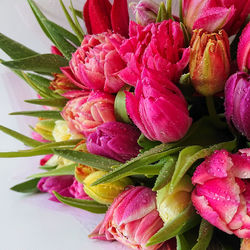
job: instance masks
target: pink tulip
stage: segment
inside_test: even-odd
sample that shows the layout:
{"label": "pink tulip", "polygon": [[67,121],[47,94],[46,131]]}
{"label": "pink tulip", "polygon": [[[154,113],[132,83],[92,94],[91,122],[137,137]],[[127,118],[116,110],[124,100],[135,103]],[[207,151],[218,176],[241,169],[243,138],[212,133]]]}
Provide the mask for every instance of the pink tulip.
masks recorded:
{"label": "pink tulip", "polygon": [[40,161],[40,166],[44,166],[47,162],[53,155],[54,154],[48,154],[50,155],[45,155]]}
{"label": "pink tulip", "polygon": [[227,121],[230,125],[232,122],[236,129],[244,135],[250,140],[250,111],[249,113],[250,107],[250,78],[249,74],[242,72],[238,72],[233,75],[227,80],[225,88],[225,113]]}
{"label": "pink tulip", "polygon": [[244,22],[246,18],[250,11],[250,2],[247,0],[238,1],[240,0],[183,0],[183,13],[184,23],[187,27],[190,34],[193,30],[202,28],[208,32],[215,32],[221,29],[223,29],[227,32],[229,36],[237,33],[239,29]]}
{"label": "pink tulip", "polygon": [[70,186],[69,191],[72,196],[77,199],[90,200],[92,200],[85,192],[83,188],[84,188],[83,184],[79,182],[75,179],[74,180],[74,181],[72,185]]}
{"label": "pink tulip", "polygon": [[123,36],[128,36],[128,30],[129,18],[128,11],[127,0],[113,0],[113,7],[109,0],[87,0],[86,4],[84,5],[83,14],[84,19],[87,30],[89,34],[96,34],[106,32],[109,30],[113,30],[114,32],[122,35]]}
{"label": "pink tulip", "polygon": [[65,176],[58,176],[44,177],[39,180],[37,187],[41,192],[47,192],[51,194],[52,195],[50,199],[50,200],[59,202],[58,201],[57,199],[52,192],[54,191],[58,193],[63,196],[69,197],[73,197],[69,190],[69,189],[72,184],[74,179],[73,176],[69,175]]}
{"label": "pink tulip", "polygon": [[[120,88],[124,86],[125,82],[121,80],[118,74],[126,65],[116,50],[115,46],[118,47],[122,42],[125,39],[118,34],[106,33],[95,35],[86,35],[81,45],[72,56],[70,63],[70,67],[76,79],[75,84],[79,87],[85,89],[98,90],[102,90],[109,93],[114,93],[119,92]],[[113,42],[115,45],[114,47]]]}
{"label": "pink tulip", "polygon": [[103,156],[108,157],[121,162],[124,162],[138,155],[140,147],[137,143],[140,135],[140,131],[135,127],[131,125],[119,122],[109,122],[101,125],[97,128],[96,132],[92,133],[88,138],[86,144],[87,148],[90,153]]}
{"label": "pink tulip", "polygon": [[201,164],[197,168],[192,178],[192,182],[196,186],[192,194],[192,201],[199,214],[210,223],[228,234],[234,234],[241,238],[250,238],[250,149],[240,149],[239,152],[235,154],[231,154],[225,150],[216,151]]}
{"label": "pink tulip", "polygon": [[74,132],[81,133],[87,137],[90,133],[94,132],[98,126],[106,122],[115,121],[114,108],[114,96],[109,94],[98,91],[94,92],[91,92],[89,96],[85,96],[76,98],[69,101],[64,108],[62,112],[62,116],[68,123],[69,128]]}
{"label": "pink tulip", "polygon": [[238,66],[240,71],[244,71],[248,72],[250,69],[250,23],[248,23],[248,24],[244,29],[242,32],[238,46],[237,57]]}
{"label": "pink tulip", "polygon": [[146,248],[147,241],[163,226],[163,222],[159,216],[156,206],[156,194],[149,188],[142,186],[131,187],[119,195],[114,201],[107,212],[103,221],[93,232],[90,237],[94,239],[109,240],[116,240],[134,249],[155,250],[159,248],[161,244],[154,245]]}
{"label": "pink tulip", "polygon": [[130,38],[124,41],[119,50],[120,54],[127,63],[127,67],[120,72],[119,75],[124,81],[133,86],[136,86],[137,81],[141,78],[141,73],[144,68],[146,68],[154,74],[162,75],[162,77],[167,78],[172,81],[178,81],[182,72],[189,62],[189,48],[184,49],[184,36],[179,23],[171,20],[167,20],[159,23],[151,23],[144,27],[131,21],[130,24]]}
{"label": "pink tulip", "polygon": [[154,76],[144,71],[142,80],[138,81],[135,91],[135,95],[129,92],[126,93],[126,106],[128,114],[135,124],[148,139],[159,141],[166,143],[177,141],[185,135],[189,128],[193,120],[189,116],[186,101],[180,90],[170,81],[159,76],[158,82],[152,78]]}

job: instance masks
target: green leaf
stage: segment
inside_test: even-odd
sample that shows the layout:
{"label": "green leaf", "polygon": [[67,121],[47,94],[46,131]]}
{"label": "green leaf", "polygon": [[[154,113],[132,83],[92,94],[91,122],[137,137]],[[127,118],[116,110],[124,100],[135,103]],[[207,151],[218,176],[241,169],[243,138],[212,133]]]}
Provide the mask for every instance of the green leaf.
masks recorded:
{"label": "green leaf", "polygon": [[168,15],[166,9],[165,4],[162,2],[161,1],[158,13],[156,20],[156,22],[161,22],[168,19],[167,16]]}
{"label": "green leaf", "polygon": [[156,141],[152,141],[148,139],[142,134],[141,134],[137,142],[143,149],[144,151],[147,150],[148,150],[160,144],[160,142]]}
{"label": "green leaf", "polygon": [[57,193],[58,192],[53,192],[59,201],[67,205],[78,208],[94,213],[101,214],[106,212],[108,208],[106,207],[108,206],[99,203],[95,201],[89,200],[76,199],[72,198],[64,197]]}
{"label": "green leaf", "polygon": [[70,6],[69,9],[73,12],[74,11],[77,17],[81,18],[82,20],[83,18],[83,12],[79,10],[75,9]]}
{"label": "green leaf", "polygon": [[155,191],[156,191],[162,188],[170,182],[168,181],[170,181],[175,169],[175,165],[176,163],[177,157],[173,156],[170,156],[166,157],[166,162],[160,172],[157,178],[154,186],[152,190]]}
{"label": "green leaf", "polygon": [[19,59],[27,57],[30,57],[38,54],[38,53],[32,50],[17,42],[0,33],[0,48],[9,56],[13,59]]}
{"label": "green leaf", "polygon": [[199,159],[205,158],[206,157],[210,155],[216,150],[225,149],[229,151],[232,151],[237,145],[237,144],[236,140],[232,140],[234,141],[225,142],[213,145],[211,147],[199,150],[199,146],[191,146],[184,149],[180,154],[174,174],[170,184],[170,187],[169,192],[171,193],[182,178],[192,165]]}
{"label": "green leaf", "polygon": [[[75,24],[80,32],[81,32],[82,36],[83,38],[85,34],[77,18],[78,16],[78,14],[76,10],[73,6],[72,1],[70,1],[70,9],[72,12]],[[82,16],[83,17],[82,12],[80,17],[82,20]]]}
{"label": "green leaf", "polygon": [[62,27],[47,19],[40,10],[36,4],[33,0],[28,0],[29,3],[32,10],[35,15],[37,20],[44,32],[47,36],[56,46],[63,54],[68,60],[71,58],[71,54],[75,51],[75,48],[68,40],[70,41],[77,46],[81,45],[77,37],[73,34]]}
{"label": "green leaf", "polygon": [[82,140],[66,140],[68,141],[56,142],[48,143],[44,143],[40,146],[38,146],[35,148],[27,150],[22,150],[15,152],[0,152],[0,158],[4,158],[21,157],[28,157],[32,156],[41,155],[52,154],[54,148],[67,149],[74,147],[76,147],[74,146]]}
{"label": "green leaf", "polygon": [[202,147],[200,146],[189,146],[185,148],[179,153],[179,155],[175,168],[172,179],[171,178],[170,190],[168,191],[172,192],[182,178],[184,176],[188,169],[188,168],[192,166],[190,164],[194,163],[193,160],[194,159],[193,156],[199,151],[201,151]]}
{"label": "green leaf", "polygon": [[70,175],[74,175],[75,169],[75,167],[78,165],[76,164],[72,164],[65,166],[48,171],[47,172],[39,173],[29,176],[28,178],[39,178],[53,176],[59,176]]}
{"label": "green leaf", "polygon": [[172,15],[172,0],[168,0],[166,1],[167,5],[166,9],[167,15],[167,19],[171,19],[174,20],[173,16]]}
{"label": "green leaf", "polygon": [[42,143],[31,138],[21,134],[15,131],[1,125],[0,126],[0,130],[5,133],[24,143],[24,145],[32,147],[34,147],[42,145],[44,143]]}
{"label": "green leaf", "polygon": [[41,178],[34,178],[36,179],[32,179],[16,185],[10,188],[12,190],[17,192],[26,193],[31,193],[38,192],[37,185],[40,179]]}
{"label": "green leaf", "polygon": [[[62,0],[59,0],[62,8],[67,19],[72,29],[78,38],[80,42],[84,39],[83,38],[82,29],[79,30],[77,25],[75,24],[66,8]],[[72,6],[72,3],[71,4]]]}
{"label": "green leaf", "polygon": [[183,15],[182,11],[183,7],[182,9],[183,0],[179,0],[179,13],[180,23],[183,23]]}
{"label": "green leaf", "polygon": [[130,173],[135,171],[136,169],[148,164],[150,164],[159,160],[169,155],[174,154],[181,150],[182,148],[183,147],[179,147],[171,149],[170,149],[166,151],[152,155],[140,158],[139,160],[135,161],[131,161],[120,166],[116,168],[111,172],[91,184],[93,185],[97,185],[102,183],[111,182],[118,180],[126,176],[130,175]]}
{"label": "green leaf", "polygon": [[163,242],[176,236],[182,234],[187,231],[196,226],[199,221],[200,220],[198,215],[196,214],[195,210],[192,206],[192,204],[190,204],[186,209],[175,218],[170,221],[170,222],[166,224],[154,235],[148,241],[146,246],[149,246],[157,244]]}
{"label": "green leaf", "polygon": [[120,162],[101,156],[96,155],[88,153],[70,150],[64,150],[56,149],[52,152],[55,154],[72,161],[78,163],[85,165],[101,170],[106,171],[110,171],[111,166],[122,164]]}
{"label": "green leaf", "polygon": [[185,45],[187,48],[189,46],[191,38],[189,34],[185,25],[181,22],[180,21],[180,25],[182,29],[184,37]]}
{"label": "green leaf", "polygon": [[68,61],[63,57],[58,55],[50,54],[40,54],[42,55],[37,55],[22,59],[20,59],[12,61],[6,61],[2,62],[2,64],[9,68],[14,69],[30,71],[37,71],[45,73],[61,73],[60,68],[61,67],[66,66],[68,65]]}
{"label": "green leaf", "polygon": [[25,102],[38,105],[46,106],[59,107],[61,108],[65,106],[68,101],[68,99],[64,98],[46,98],[42,99],[39,99],[25,100]]}
{"label": "green leaf", "polygon": [[[49,88],[49,82],[51,82],[47,79],[42,77],[41,76],[39,80],[39,78],[37,75],[33,74],[25,74],[24,72],[15,70],[16,73],[27,82],[29,86],[33,88],[40,96],[47,98],[57,96],[59,95],[55,95]],[[47,85],[46,79],[47,80],[49,81]]]}
{"label": "green leaf", "polygon": [[12,115],[20,115],[36,117],[42,118],[53,119],[59,120],[63,120],[62,115],[61,117],[60,111],[43,110],[41,111],[28,111],[14,112],[9,114]]}
{"label": "green leaf", "polygon": [[203,218],[200,225],[199,235],[197,241],[197,242],[192,249],[193,250],[202,250],[207,249],[207,248],[209,245],[213,235],[213,226],[205,220]]}
{"label": "green leaf", "polygon": [[180,234],[182,235],[178,235],[176,236],[177,244],[177,249],[175,250],[190,250],[190,247],[188,242],[184,236],[185,235]]}
{"label": "green leaf", "polygon": [[120,90],[117,94],[115,100],[114,109],[115,107],[115,116],[117,120],[118,121],[127,123],[131,123],[131,121],[128,116],[126,108],[126,104],[125,99],[126,101],[126,96],[124,90]]}

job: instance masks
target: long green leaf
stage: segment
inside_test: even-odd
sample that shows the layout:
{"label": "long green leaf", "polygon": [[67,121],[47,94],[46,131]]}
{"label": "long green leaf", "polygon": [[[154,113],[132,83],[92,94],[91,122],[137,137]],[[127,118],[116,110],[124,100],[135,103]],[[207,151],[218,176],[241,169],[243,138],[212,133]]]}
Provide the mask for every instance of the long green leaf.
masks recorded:
{"label": "long green leaf", "polygon": [[174,154],[181,150],[182,148],[183,147],[179,147],[171,149],[168,150],[157,154],[144,157],[137,161],[132,163],[133,164],[128,164],[126,163],[115,169],[93,183],[92,185],[97,185],[102,183],[111,182],[118,180],[128,175],[128,173],[130,173],[134,171],[144,165],[153,163],[169,155]]}
{"label": "long green leaf", "polygon": [[83,40],[83,35],[80,28],[80,30],[79,30],[77,25],[75,24],[66,8],[62,0],[59,0],[62,8],[67,19],[73,31],[74,31],[80,42]]}
{"label": "long green leaf", "polygon": [[70,5],[69,9],[73,12],[74,11],[77,17],[81,18],[82,20],[83,18],[83,12],[79,10],[75,9],[73,9]]}
{"label": "long green leaf", "polygon": [[[85,34],[79,22],[77,16],[78,18],[78,14],[77,12],[73,6],[72,0],[71,2],[70,0],[70,9],[72,12],[75,24],[80,32],[81,32],[83,38]],[[80,17],[82,20],[82,15]]]}
{"label": "long green leaf", "polygon": [[26,193],[31,193],[38,192],[37,185],[40,179],[41,178],[37,178],[33,179],[23,182],[12,187],[10,189],[17,192]]}
{"label": "long green leaf", "polygon": [[177,235],[182,234],[187,231],[196,226],[199,221],[199,217],[192,206],[192,204],[190,204],[186,209],[175,218],[170,221],[170,222],[166,224],[154,235],[148,241],[146,246],[149,246],[157,244],[163,242],[176,236]]}
{"label": "long green leaf", "polygon": [[179,156],[176,165],[171,182],[170,187],[170,192],[174,190],[174,189],[187,171],[187,164],[189,167],[192,161],[193,163],[193,157],[196,153],[202,149],[202,147],[200,146],[189,146],[185,148],[179,153]]}
{"label": "long green leaf", "polygon": [[156,22],[161,22],[165,20],[167,20],[167,14],[166,7],[163,1],[162,3],[161,1],[158,13],[156,20]]}
{"label": "long green leaf", "polygon": [[2,64],[9,68],[14,69],[30,71],[37,71],[45,73],[52,73],[50,72],[57,73],[61,73],[60,68],[68,65],[68,61],[63,57],[58,55],[50,54],[40,54],[42,55],[37,55],[22,59],[20,59],[12,61],[6,61],[2,62]]}
{"label": "long green leaf", "polygon": [[24,145],[32,147],[34,147],[42,145],[44,143],[42,143],[31,138],[21,134],[15,131],[1,125],[0,126],[0,130],[5,133],[24,143]]}
{"label": "long green leaf", "polygon": [[181,235],[177,235],[176,237],[177,245],[177,249],[175,250],[190,250],[190,246],[189,246],[188,242],[184,236],[185,235],[179,234]]}
{"label": "long green leaf", "polygon": [[54,152],[54,154],[61,156],[74,162],[75,162],[92,167],[97,169],[106,171],[110,171],[110,167],[112,166],[121,164],[120,162],[110,159],[104,157],[83,152],[69,150],[65,150],[55,149]]}
{"label": "long green leaf", "polygon": [[59,176],[70,175],[74,175],[75,169],[75,167],[78,165],[76,164],[72,164],[62,167],[51,170],[46,172],[34,174],[34,175],[29,176],[29,178],[39,178],[53,176]]}
{"label": "long green leaf", "polygon": [[9,114],[12,115],[21,115],[34,117],[45,118],[52,119],[61,120],[63,119],[59,111],[44,110],[42,111],[28,111],[14,112]]}
{"label": "long green leaf", "polygon": [[0,34],[0,48],[9,56],[13,59],[19,59],[32,56],[39,54],[38,53],[17,42],[6,36],[1,33]]}
{"label": "long green leaf", "polygon": [[[191,147],[187,147],[184,151],[183,149],[183,153],[180,158],[179,163],[175,170],[173,177],[171,181],[169,192],[172,192],[176,186],[185,174],[194,163],[199,159],[205,158],[206,157],[210,155],[216,150],[225,149],[229,151],[231,151],[235,148],[237,144],[236,140],[232,140],[232,141],[216,144],[208,148],[202,149],[192,155],[193,154],[186,154],[190,148]],[[193,148],[190,152],[193,150],[194,153],[196,149],[197,150],[198,150],[198,146],[193,146]]]}
{"label": "long green leaf", "polygon": [[213,235],[213,226],[209,223],[206,220],[202,219],[199,231],[199,235],[197,241],[197,242],[192,249],[193,250],[203,250],[208,248],[206,247],[208,247]]}
{"label": "long green leaf", "polygon": [[25,102],[38,105],[57,107],[64,107],[66,104],[68,100],[65,98],[47,98],[43,99],[39,99],[25,100]]}
{"label": "long green leaf", "polygon": [[153,191],[156,191],[162,188],[170,182],[168,181],[170,181],[175,169],[175,166],[177,158],[174,156],[168,156],[166,160],[166,162],[160,172],[156,180],[154,187],[153,186]]}
{"label": "long green leaf", "polygon": [[61,195],[55,192],[53,192],[59,201],[67,205],[78,208],[94,213],[101,214],[106,212],[108,208],[106,207],[108,206],[95,202],[97,201],[86,200],[70,198],[61,196]]}

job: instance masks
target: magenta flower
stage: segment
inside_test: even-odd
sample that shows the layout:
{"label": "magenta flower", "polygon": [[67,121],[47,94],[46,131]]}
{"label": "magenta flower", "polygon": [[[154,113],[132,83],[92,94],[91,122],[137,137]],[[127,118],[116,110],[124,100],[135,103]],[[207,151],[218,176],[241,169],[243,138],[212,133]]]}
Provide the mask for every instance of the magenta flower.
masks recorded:
{"label": "magenta flower", "polygon": [[54,191],[58,193],[63,196],[69,197],[73,197],[69,190],[69,189],[72,184],[74,179],[73,176],[69,175],[65,176],[58,176],[44,177],[39,180],[37,187],[41,192],[47,192],[51,194],[52,195],[50,199],[50,200],[59,202],[58,201],[57,199],[52,192]]}
{"label": "magenta flower", "polygon": [[203,29],[209,32],[215,32],[221,29],[223,29],[227,32],[229,36],[237,33],[239,29],[244,22],[246,18],[250,11],[250,2],[247,0],[238,1],[240,0],[183,0],[183,13],[184,23],[187,27],[190,33],[196,29]]}
{"label": "magenta flower", "polygon": [[237,57],[238,66],[240,71],[244,71],[248,72],[248,70],[250,70],[250,31],[250,23],[248,23],[248,24],[244,29],[242,32],[238,46]]}
{"label": "magenta flower", "polygon": [[[125,83],[119,76],[119,72],[127,65],[125,63],[117,52],[115,46],[118,47],[124,39],[123,37],[117,34],[107,33],[101,33],[103,34],[91,35],[86,35],[81,45],[72,56],[70,63],[70,67],[77,80],[75,83],[78,87],[91,89],[92,90],[101,90],[110,93],[114,93],[118,92]],[[77,84],[78,81],[81,84]]]}
{"label": "magenta flower", "polygon": [[70,186],[69,191],[72,196],[77,199],[92,200],[85,192],[83,188],[84,188],[84,185],[75,179],[74,180],[74,181],[72,185]]}
{"label": "magenta flower", "polygon": [[159,141],[165,143],[177,141],[185,135],[189,128],[192,122],[192,120],[189,115],[185,99],[180,90],[171,82],[166,79],[161,81],[157,81],[149,77],[144,70],[142,80],[138,81],[135,91],[135,95],[129,92],[126,93],[126,106],[128,114],[135,124],[148,139]]}
{"label": "magenta flower", "polygon": [[224,150],[217,151],[205,160],[202,164],[198,166],[192,178],[193,185],[196,185],[192,195],[192,201],[199,214],[210,223],[228,234],[234,234],[241,238],[250,238],[250,149],[243,149],[235,154],[231,154]]}
{"label": "magenta flower", "polygon": [[123,123],[117,122],[109,122],[101,125],[96,129],[96,131],[89,136],[86,143],[87,148],[90,153],[103,156],[108,157],[121,162],[124,162],[138,155],[140,147],[137,143],[137,141],[140,135],[140,131],[135,127],[131,125]]}
{"label": "magenta flower", "polygon": [[142,186],[137,187],[131,187],[119,195],[114,201],[107,212],[103,221],[93,232],[90,237],[94,239],[109,240],[116,240],[132,248],[136,249],[155,250],[159,248],[161,244],[154,245],[146,248],[147,241],[163,226],[163,222],[159,216],[156,206],[156,194],[149,188]]}
{"label": "magenta flower", "polygon": [[127,63],[127,67],[120,72],[119,75],[124,81],[133,86],[136,86],[137,80],[141,79],[141,73],[144,68],[146,68],[152,72],[152,74],[159,75],[172,81],[177,81],[182,73],[183,69],[186,67],[189,61],[189,48],[184,49],[184,36],[179,23],[171,20],[149,24],[144,27],[134,22],[130,22],[130,38],[124,41],[119,50],[120,54]]}
{"label": "magenta flower", "polygon": [[98,126],[106,122],[115,121],[114,108],[114,96],[98,91],[94,91],[96,92],[91,92],[89,96],[85,96],[76,98],[69,101],[64,108],[62,112],[62,116],[68,123],[69,128],[74,132],[81,133],[87,137],[90,133],[94,132]]}
{"label": "magenta flower", "polygon": [[225,108],[226,112],[225,113],[227,120],[230,125],[232,122],[236,129],[244,135],[250,140],[250,111],[249,113],[250,107],[250,77],[248,73],[238,72],[233,75],[227,80],[225,88]]}

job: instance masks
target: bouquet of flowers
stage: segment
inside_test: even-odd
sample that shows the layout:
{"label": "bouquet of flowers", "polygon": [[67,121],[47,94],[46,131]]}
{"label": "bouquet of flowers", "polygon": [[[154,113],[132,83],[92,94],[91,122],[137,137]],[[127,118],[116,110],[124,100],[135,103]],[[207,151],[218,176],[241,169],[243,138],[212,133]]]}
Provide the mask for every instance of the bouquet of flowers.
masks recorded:
{"label": "bouquet of flowers", "polygon": [[[110,241],[116,240],[134,249],[204,250],[209,249],[250,249],[250,76],[250,24],[248,20],[250,5],[248,0],[236,1],[216,0],[180,0],[179,16],[172,15],[172,0],[157,4],[151,0],[142,0],[128,4],[127,0],[87,0],[82,10],[75,9],[72,3],[69,9],[59,0],[72,32],[46,18],[33,0],[27,1],[43,31],[52,43],[51,54],[40,54],[0,33],[0,48],[12,59],[8,61],[1,60],[1,64],[9,68],[37,92],[37,99],[25,100],[29,103],[42,106],[40,111],[20,111],[11,114],[39,117],[30,137],[2,126],[0,130],[24,143],[30,149],[13,152],[1,152],[0,157],[26,157],[43,155],[39,167],[42,171],[29,177],[28,181],[18,184],[10,189],[18,192],[29,193],[40,191],[50,193],[50,200],[95,213],[106,213],[104,219],[90,234],[89,238]],[[135,21],[129,20],[129,7],[133,11]],[[85,22],[85,28],[80,24],[81,18]]]}

